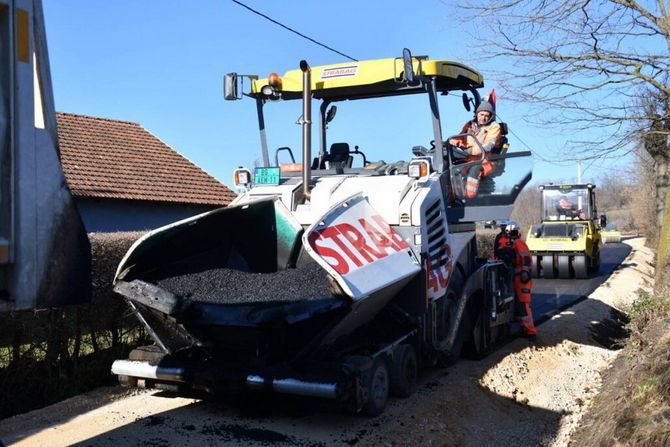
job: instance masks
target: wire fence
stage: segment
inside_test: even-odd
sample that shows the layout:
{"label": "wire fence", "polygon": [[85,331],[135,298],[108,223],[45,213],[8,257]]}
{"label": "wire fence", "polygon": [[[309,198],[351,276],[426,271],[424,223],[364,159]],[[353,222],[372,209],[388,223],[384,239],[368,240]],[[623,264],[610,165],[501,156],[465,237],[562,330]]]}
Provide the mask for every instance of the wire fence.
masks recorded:
{"label": "wire fence", "polygon": [[132,314],[124,300],[113,292],[111,284],[116,267],[132,243],[139,237],[142,233],[95,233],[89,235],[92,249],[93,290],[90,304],[37,311],[26,311],[0,315],[0,403],[0,419],[47,405],[103,385],[115,383],[115,377],[110,374],[111,363],[116,359],[125,357],[136,346],[150,343],[148,336]]}

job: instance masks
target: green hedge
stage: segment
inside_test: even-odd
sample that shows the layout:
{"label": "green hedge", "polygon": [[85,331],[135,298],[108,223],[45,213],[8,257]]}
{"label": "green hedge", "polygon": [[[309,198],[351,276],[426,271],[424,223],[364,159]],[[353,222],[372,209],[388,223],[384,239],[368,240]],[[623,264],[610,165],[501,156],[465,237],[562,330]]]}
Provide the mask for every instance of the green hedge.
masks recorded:
{"label": "green hedge", "polygon": [[53,309],[0,314],[1,339],[0,346],[0,419],[41,407],[105,384],[113,383],[115,379],[110,373],[111,362],[116,359],[124,357],[137,345],[149,343],[148,338],[122,298],[114,293],[111,285],[117,265],[130,246],[143,233],[89,233],[92,252],[92,295],[90,304]]}

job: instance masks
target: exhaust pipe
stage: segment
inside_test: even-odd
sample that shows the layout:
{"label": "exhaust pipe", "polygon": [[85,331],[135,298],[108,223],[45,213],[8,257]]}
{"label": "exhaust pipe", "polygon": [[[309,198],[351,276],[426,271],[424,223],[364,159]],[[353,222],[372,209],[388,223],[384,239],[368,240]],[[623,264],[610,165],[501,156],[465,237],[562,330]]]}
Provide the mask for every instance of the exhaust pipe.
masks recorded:
{"label": "exhaust pipe", "polygon": [[121,375],[138,378],[161,380],[173,382],[186,382],[186,372],[184,368],[178,367],[164,367],[156,365],[152,365],[147,361],[115,360],[112,365],[111,372],[117,375]]}
{"label": "exhaust pipe", "polygon": [[312,397],[334,399],[337,397],[337,384],[333,383],[326,383],[308,382],[290,378],[279,379],[275,379],[268,381],[262,377],[257,375],[248,375],[246,381],[247,385],[251,388],[257,390],[266,390],[270,389],[280,393],[298,395]]}
{"label": "exhaust pipe", "polygon": [[303,140],[303,191],[305,199],[309,199],[310,195],[311,169],[311,118],[311,68],[305,60],[300,60],[300,68],[303,73],[303,118],[302,122]]}

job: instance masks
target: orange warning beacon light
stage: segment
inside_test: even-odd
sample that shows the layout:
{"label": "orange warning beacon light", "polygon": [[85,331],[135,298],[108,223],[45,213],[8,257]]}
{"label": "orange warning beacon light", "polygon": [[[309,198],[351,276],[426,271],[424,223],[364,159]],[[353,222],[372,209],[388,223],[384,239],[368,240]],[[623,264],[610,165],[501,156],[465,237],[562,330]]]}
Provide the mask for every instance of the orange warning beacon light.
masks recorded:
{"label": "orange warning beacon light", "polygon": [[277,73],[273,72],[268,76],[268,83],[273,87],[278,90],[281,90],[282,86],[282,79]]}

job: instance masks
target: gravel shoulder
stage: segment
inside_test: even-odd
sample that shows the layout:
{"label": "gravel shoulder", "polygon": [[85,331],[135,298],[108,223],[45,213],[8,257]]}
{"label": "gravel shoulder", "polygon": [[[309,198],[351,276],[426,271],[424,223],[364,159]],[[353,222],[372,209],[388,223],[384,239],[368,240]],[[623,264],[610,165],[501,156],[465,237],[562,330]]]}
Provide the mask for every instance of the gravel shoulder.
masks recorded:
{"label": "gravel shoulder", "polygon": [[638,238],[626,241],[633,248],[628,257],[606,282],[593,292],[588,299],[558,314],[540,326],[538,343],[531,345],[523,339],[514,340],[481,362],[461,362],[451,369],[430,394],[430,400],[421,392],[404,405],[403,413],[414,415],[400,424],[395,423],[379,437],[368,441],[364,445],[383,443],[389,445],[402,445],[408,442],[429,445],[479,446],[484,445],[538,445],[565,446],[601,385],[601,375],[613,362],[620,351],[606,348],[594,341],[593,332],[602,322],[611,318],[612,311],[632,302],[637,296],[637,289],[651,289],[653,279],[653,252],[644,246],[644,239]]}
{"label": "gravel shoulder", "polygon": [[428,370],[422,375],[418,391],[408,399],[392,401],[384,415],[374,419],[345,415],[316,403],[266,397],[233,403],[202,401],[196,398],[166,397],[163,393],[147,391],[121,391],[117,388],[105,388],[35,411],[0,421],[0,437],[6,444],[23,446],[100,445],[401,445],[413,444],[473,446],[492,445],[542,445],[565,446],[601,385],[601,375],[612,363],[620,351],[609,349],[594,341],[593,332],[598,323],[610,318],[613,310],[633,301],[639,288],[651,288],[653,253],[644,246],[644,239],[638,238],[626,241],[633,248],[627,259],[588,299],[558,314],[539,326],[539,341],[532,345],[522,339],[516,339],[498,349],[483,361],[461,361],[446,370]]}

